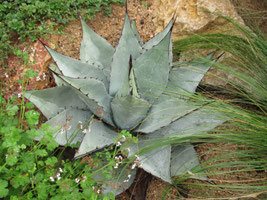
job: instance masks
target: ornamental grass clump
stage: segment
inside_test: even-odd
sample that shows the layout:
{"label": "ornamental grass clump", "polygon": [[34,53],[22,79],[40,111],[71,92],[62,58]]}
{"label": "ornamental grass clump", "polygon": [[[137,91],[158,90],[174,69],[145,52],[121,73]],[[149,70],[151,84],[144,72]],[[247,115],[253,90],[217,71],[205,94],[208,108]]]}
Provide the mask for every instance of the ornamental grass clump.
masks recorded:
{"label": "ornamental grass clump", "polygon": [[[152,150],[140,154],[139,150],[151,146],[151,141],[177,134],[181,136],[206,132],[223,123],[218,113],[206,109],[204,104],[193,102],[190,98],[190,94],[195,92],[196,88],[204,75],[215,61],[210,54],[205,58],[187,62],[178,62],[173,65],[172,56],[172,43],[171,36],[174,18],[169,23],[165,29],[149,41],[144,44],[141,39],[134,21],[130,21],[126,11],[123,29],[119,42],[115,49],[104,39],[98,35],[81,19],[83,31],[83,38],[80,50],[80,60],[63,55],[46,46],[56,64],[50,67],[55,79],[57,87],[36,91],[27,91],[25,96],[38,107],[47,118],[47,123],[53,126],[59,126],[63,123],[62,129],[54,134],[55,140],[61,145],[72,144],[80,142],[80,146],[74,158],[78,158],[112,145],[119,146],[125,142],[125,138],[118,143],[119,130],[126,130],[138,138],[138,142],[128,146],[128,154],[123,156],[135,159],[127,172],[126,179],[121,176],[117,176],[116,186],[107,183],[102,189],[103,193],[112,192],[117,194],[128,188],[134,180],[137,165],[153,175],[167,182],[172,184],[172,177],[186,173],[194,167],[199,164],[195,150],[191,144],[186,144],[177,146],[163,143]],[[114,168],[120,172],[121,168],[116,164]],[[195,178],[206,178],[196,174]]]}

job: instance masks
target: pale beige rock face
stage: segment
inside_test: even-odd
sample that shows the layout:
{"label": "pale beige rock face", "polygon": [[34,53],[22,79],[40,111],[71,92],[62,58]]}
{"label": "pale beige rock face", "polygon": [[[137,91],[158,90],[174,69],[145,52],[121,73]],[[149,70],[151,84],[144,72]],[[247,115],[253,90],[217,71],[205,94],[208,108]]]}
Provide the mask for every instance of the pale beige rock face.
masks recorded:
{"label": "pale beige rock face", "polygon": [[[153,4],[152,4],[155,14],[154,24],[157,26],[156,32],[162,31],[166,26],[174,15],[176,12],[176,21],[173,30],[172,34],[173,40],[181,39],[195,34],[221,32],[234,34],[239,35],[241,34],[228,22],[219,16],[220,15],[226,16],[242,24],[244,24],[243,20],[238,14],[234,6],[231,2],[231,0],[153,0]],[[202,81],[212,85],[217,85],[224,86],[227,84],[227,80],[235,80],[231,75],[216,69],[212,68],[209,72],[213,75],[209,76],[205,76]],[[195,55],[204,55],[210,51],[205,51],[192,50],[192,52],[186,52],[181,54],[180,57],[182,59],[188,59],[187,56],[188,54]],[[225,54],[220,60],[220,62],[224,62],[224,59],[231,59],[231,56],[229,54]]]}
{"label": "pale beige rock face", "polygon": [[228,23],[217,15],[212,13],[222,14],[240,22],[243,23],[243,21],[236,11],[230,0],[154,0],[152,5],[156,16],[154,22],[157,28],[157,32],[161,32],[168,23],[173,16],[175,12],[177,17],[173,31],[173,39],[180,39],[194,33],[200,33],[210,31],[229,30]]}

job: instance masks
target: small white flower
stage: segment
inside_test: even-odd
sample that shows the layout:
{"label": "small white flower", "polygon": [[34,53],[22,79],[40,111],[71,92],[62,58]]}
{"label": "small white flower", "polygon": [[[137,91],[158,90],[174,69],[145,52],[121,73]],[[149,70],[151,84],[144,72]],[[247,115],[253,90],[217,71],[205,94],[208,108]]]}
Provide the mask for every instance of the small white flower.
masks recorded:
{"label": "small white flower", "polygon": [[81,132],[84,134],[86,134],[87,130],[85,129]]}
{"label": "small white flower", "polygon": [[81,121],[78,121],[79,127],[81,129],[83,129],[83,125]]}
{"label": "small white flower", "polygon": [[75,180],[76,183],[79,183],[80,181],[79,177],[78,179],[77,177]]}
{"label": "small white flower", "polygon": [[92,186],[92,189],[95,190],[95,188],[96,187]]}
{"label": "small white flower", "polygon": [[82,182],[84,182],[88,179],[87,178],[85,174],[82,178]]}
{"label": "small white flower", "polygon": [[6,159],[9,155],[7,154],[5,155]]}
{"label": "small white flower", "polygon": [[120,140],[123,142],[126,141],[126,138],[123,134]]}
{"label": "small white flower", "polygon": [[4,74],[7,79],[9,77],[7,73]]}
{"label": "small white flower", "polygon": [[136,156],[135,154],[136,160],[140,160],[140,158],[137,154]]}
{"label": "small white flower", "polygon": [[45,80],[46,76],[47,75],[43,72],[42,76],[43,74],[43,80]]}
{"label": "small white flower", "polygon": [[117,163],[122,163],[123,159],[123,158],[120,154],[119,157],[118,156],[116,160],[120,161]]}
{"label": "small white flower", "polygon": [[136,165],[136,163],[134,163],[131,168],[131,169],[135,169]]}
{"label": "small white flower", "polygon": [[17,97],[18,95],[18,98],[21,98],[22,94],[21,96],[21,93],[18,93]]}
{"label": "small white flower", "polygon": [[59,133],[62,135],[65,131],[63,128],[61,129],[60,129]]}
{"label": "small white flower", "polygon": [[59,168],[60,173],[64,172],[63,171],[62,168]]}
{"label": "small white flower", "polygon": [[127,178],[127,179],[124,180],[125,184],[127,181],[128,183],[131,177],[130,173]]}
{"label": "small white flower", "polygon": [[115,163],[115,164],[114,168],[117,169],[119,164],[120,163]]}
{"label": "small white flower", "polygon": [[50,177],[51,182],[54,182],[55,181],[53,177]]}
{"label": "small white flower", "polygon": [[32,46],[31,49],[34,54],[35,52],[35,50]]}
{"label": "small white flower", "polygon": [[19,89],[22,89],[22,86],[20,84]]}
{"label": "small white flower", "polygon": [[97,191],[97,193],[98,195],[101,191],[99,188]]}
{"label": "small white flower", "polygon": [[61,173],[57,173],[56,175],[58,181],[59,180],[61,179],[60,174]]}
{"label": "small white flower", "polygon": [[37,76],[36,79],[37,82],[41,80],[40,76]]}
{"label": "small white flower", "polygon": [[187,173],[190,175],[195,175],[195,174],[188,170]]}
{"label": "small white flower", "polygon": [[118,141],[116,145],[118,147],[122,145],[121,142]]}

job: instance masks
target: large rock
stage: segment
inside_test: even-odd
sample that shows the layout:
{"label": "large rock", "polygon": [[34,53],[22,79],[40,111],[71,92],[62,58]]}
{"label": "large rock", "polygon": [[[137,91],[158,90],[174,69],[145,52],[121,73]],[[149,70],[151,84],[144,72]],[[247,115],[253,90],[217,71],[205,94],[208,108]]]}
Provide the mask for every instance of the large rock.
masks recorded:
{"label": "large rock", "polygon": [[176,22],[173,31],[173,39],[180,39],[192,34],[196,33],[200,33],[214,31],[222,31],[229,30],[229,24],[224,20],[217,15],[220,14],[227,16],[239,22],[243,23],[242,19],[237,13],[232,3],[228,0],[154,0],[152,5],[156,14],[154,21],[156,27],[156,32],[160,32],[168,23],[171,18],[176,11]]}
{"label": "large rock", "polygon": [[[156,18],[155,16],[154,22],[156,26],[156,32],[161,31],[168,23],[175,13],[176,17],[176,21],[173,30],[173,40],[181,39],[195,34],[208,33],[213,33],[220,32],[229,33],[237,35],[241,35],[237,29],[233,28],[233,25],[229,22],[220,17],[220,15],[226,16],[244,25],[242,18],[238,14],[234,6],[231,2],[231,0],[154,0],[152,5],[156,13]],[[219,86],[223,86],[227,85],[228,80],[236,80],[232,75],[217,69],[213,68],[208,72],[211,74],[210,76],[206,75],[203,80],[206,83],[213,85]],[[210,51],[204,50],[199,51],[198,49],[187,52],[184,52],[180,55],[180,59],[185,60],[190,59],[190,55],[197,55],[202,56]],[[222,61],[231,59],[231,55],[227,53],[219,60]]]}

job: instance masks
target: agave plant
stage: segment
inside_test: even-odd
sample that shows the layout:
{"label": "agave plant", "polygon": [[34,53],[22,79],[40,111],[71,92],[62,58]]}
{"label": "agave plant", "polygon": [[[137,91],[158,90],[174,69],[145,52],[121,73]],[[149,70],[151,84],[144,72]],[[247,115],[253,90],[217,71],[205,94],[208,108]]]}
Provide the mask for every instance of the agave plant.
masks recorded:
{"label": "agave plant", "polygon": [[[53,126],[60,126],[63,121],[65,126],[54,135],[56,141],[61,145],[80,142],[80,146],[75,156],[77,158],[115,144],[114,138],[118,137],[119,130],[127,130],[134,134],[138,134],[139,142],[129,147],[129,157],[133,157],[138,154],[141,168],[155,176],[167,182],[172,184],[172,177],[181,175],[199,164],[197,156],[193,146],[189,144],[177,146],[168,144],[156,148],[139,156],[139,150],[149,145],[151,140],[173,135],[177,137],[202,132],[206,132],[223,123],[218,114],[207,111],[204,106],[192,102],[185,94],[193,93],[206,72],[215,61],[211,59],[211,54],[204,59],[199,59],[188,62],[172,63],[172,44],[171,35],[174,19],[171,20],[166,28],[149,41],[143,44],[134,21],[130,21],[126,11],[123,29],[119,42],[115,49],[104,39],[98,35],[81,19],[83,31],[83,38],[80,49],[80,60],[63,55],[50,48],[45,46],[57,64],[50,67],[55,79],[57,86],[52,88],[26,92],[25,97],[35,104],[48,119],[47,123]],[[119,184],[116,190],[108,185],[103,187],[104,193],[116,191],[117,194],[128,188],[134,179],[136,169],[132,169],[131,178]],[[89,129],[75,131],[80,123],[86,124],[90,120]],[[175,91],[178,95],[174,98],[169,95]]]}

